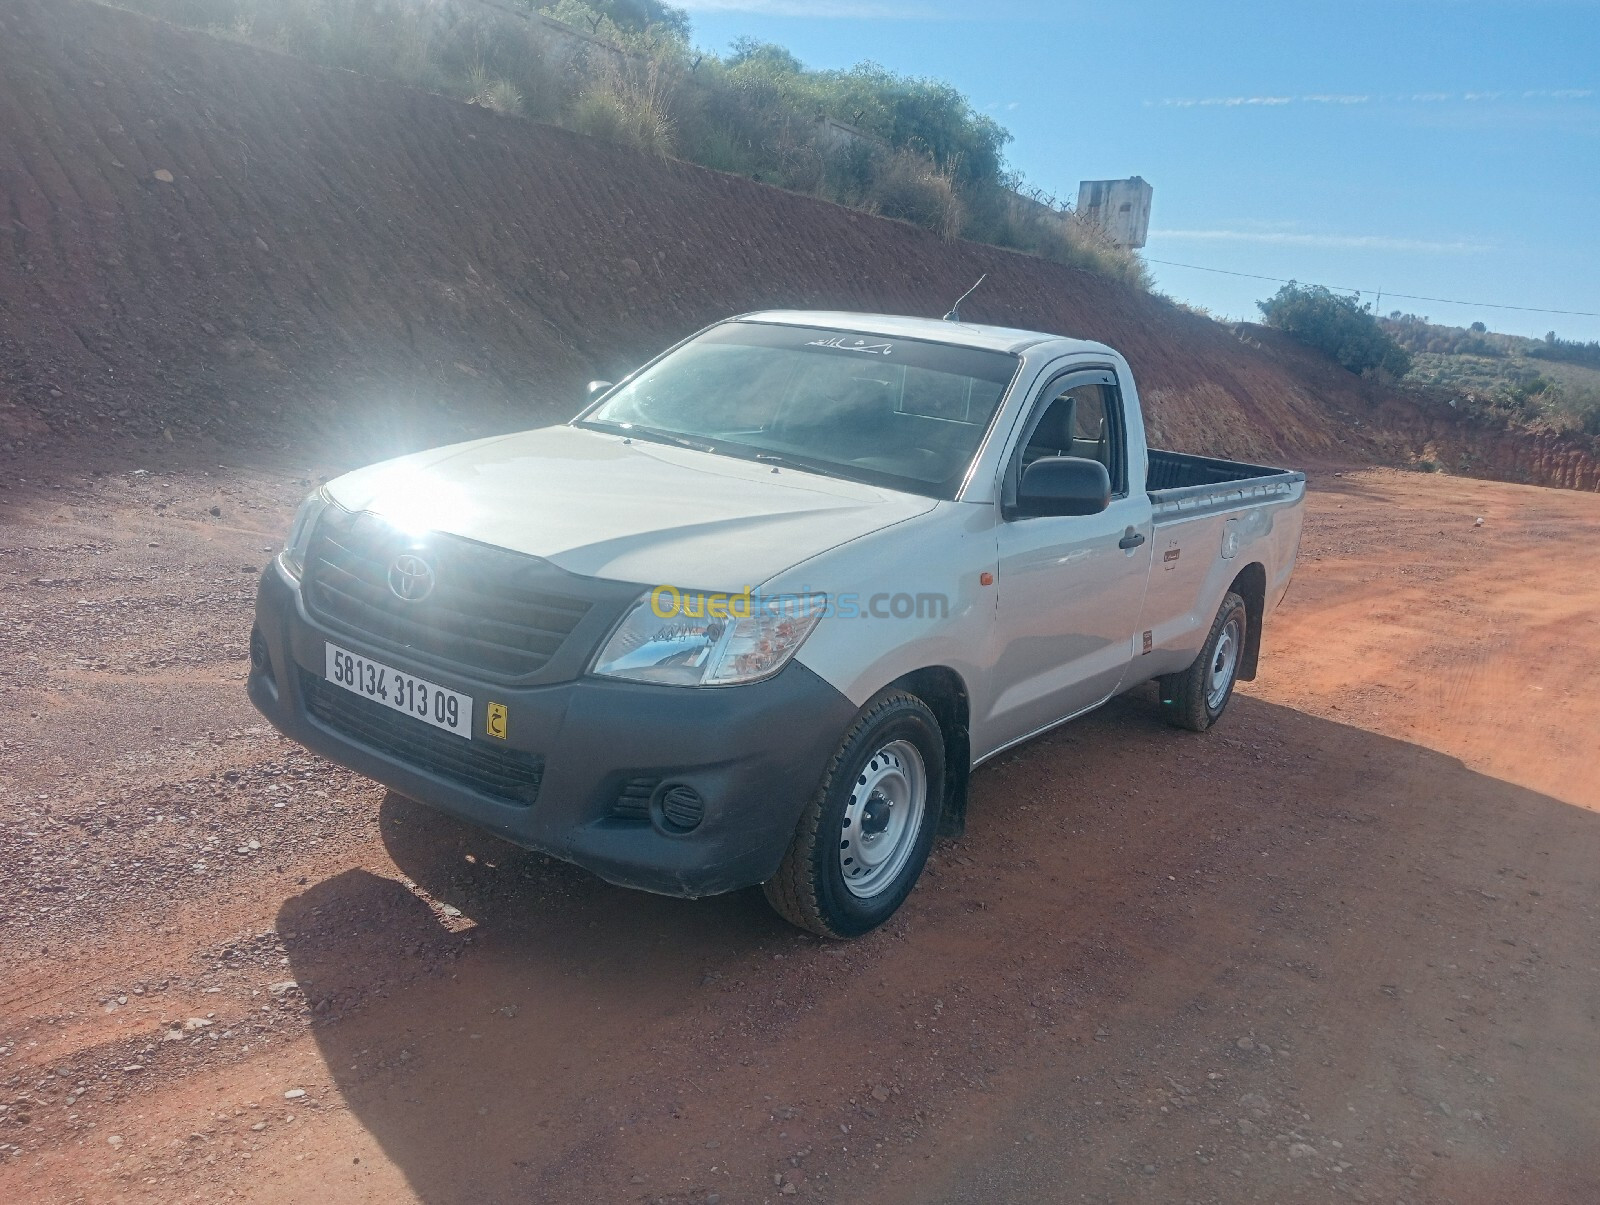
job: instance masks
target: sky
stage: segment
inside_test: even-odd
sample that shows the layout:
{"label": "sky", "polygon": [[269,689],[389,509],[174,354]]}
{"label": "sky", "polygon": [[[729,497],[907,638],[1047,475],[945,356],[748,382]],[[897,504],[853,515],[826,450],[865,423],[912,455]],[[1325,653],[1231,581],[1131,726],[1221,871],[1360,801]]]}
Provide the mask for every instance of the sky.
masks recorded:
{"label": "sky", "polygon": [[[1362,300],[1459,326],[1482,320],[1491,330],[1596,341],[1600,331],[1600,0],[1292,0],[1271,4],[1216,0],[1099,0],[675,0],[690,11],[696,44],[722,52],[740,35],[780,43],[813,68],[841,68],[869,59],[900,73],[945,79],[1015,135],[1006,156],[1036,187],[1075,200],[1079,180],[1143,176],[1155,189],[1147,258],[1159,290],[1222,317],[1259,317],[1254,305],[1279,285],[1210,269],[1362,290]],[[1589,316],[1490,308],[1491,304],[1589,312]]]}

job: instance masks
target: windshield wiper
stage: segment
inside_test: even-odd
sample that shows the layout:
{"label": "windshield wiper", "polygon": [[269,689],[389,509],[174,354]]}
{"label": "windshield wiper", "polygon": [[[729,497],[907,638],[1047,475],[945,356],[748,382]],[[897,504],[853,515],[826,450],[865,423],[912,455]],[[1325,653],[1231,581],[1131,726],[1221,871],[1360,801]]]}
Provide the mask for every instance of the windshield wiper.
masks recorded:
{"label": "windshield wiper", "polygon": [[741,459],[751,460],[819,475],[831,475],[826,468],[805,460],[781,453],[753,448],[748,445],[736,444],[723,444],[718,452]]}
{"label": "windshield wiper", "polygon": [[656,428],[598,420],[586,420],[582,425],[604,430],[628,437],[636,437],[652,441],[665,443],[695,451],[713,453],[718,451],[717,446],[709,441],[693,439],[677,433]]}
{"label": "windshield wiper", "polygon": [[696,439],[658,428],[603,420],[586,420],[579,425],[621,435],[666,443],[692,450],[765,463],[798,471],[827,476],[837,476],[828,468],[787,454],[755,448],[749,445],[728,442],[718,443],[705,439]]}

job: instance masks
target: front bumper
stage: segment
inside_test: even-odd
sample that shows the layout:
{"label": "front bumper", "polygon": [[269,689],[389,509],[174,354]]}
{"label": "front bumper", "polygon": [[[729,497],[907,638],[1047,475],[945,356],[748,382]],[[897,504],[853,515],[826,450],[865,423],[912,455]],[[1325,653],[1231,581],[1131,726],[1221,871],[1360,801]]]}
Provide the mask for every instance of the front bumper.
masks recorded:
{"label": "front bumper", "polygon": [[[277,729],[313,751],[421,802],[493,831],[511,842],[572,862],[615,884],[676,896],[706,896],[758,884],[775,873],[806,804],[855,712],[849,700],[797,661],[767,681],[737,687],[675,688],[587,677],[529,688],[493,685],[322,626],[305,611],[299,589],[274,560],[261,578],[248,686],[251,701]],[[403,732],[422,730],[409,750],[362,737],[356,728],[311,712],[308,693],[339,689],[321,686],[327,641],[474,698],[472,752],[525,766],[543,764],[529,803],[481,789],[427,748],[437,730],[393,713]],[[673,786],[691,787],[702,803],[702,819],[685,832],[661,806]],[[504,703],[509,717],[504,741],[486,734],[488,702]]]}

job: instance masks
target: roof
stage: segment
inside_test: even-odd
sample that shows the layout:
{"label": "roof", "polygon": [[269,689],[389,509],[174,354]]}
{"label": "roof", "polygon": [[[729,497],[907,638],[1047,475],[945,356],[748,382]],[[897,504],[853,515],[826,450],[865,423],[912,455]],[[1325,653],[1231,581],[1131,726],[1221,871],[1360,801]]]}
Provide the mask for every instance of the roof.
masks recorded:
{"label": "roof", "polygon": [[1059,344],[1061,352],[1110,350],[1103,344],[1040,332],[930,318],[826,311],[776,310],[739,315],[737,321],[820,327],[860,334],[916,339],[944,344],[1017,354],[1046,343]]}

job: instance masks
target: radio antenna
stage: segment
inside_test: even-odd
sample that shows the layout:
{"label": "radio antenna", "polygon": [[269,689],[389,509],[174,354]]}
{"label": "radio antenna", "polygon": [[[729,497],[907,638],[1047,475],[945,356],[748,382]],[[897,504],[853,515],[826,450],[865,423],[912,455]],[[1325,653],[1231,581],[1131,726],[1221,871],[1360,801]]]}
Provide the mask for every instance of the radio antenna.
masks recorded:
{"label": "radio antenna", "polygon": [[966,292],[961,295],[944,316],[942,320],[952,322],[960,322],[959,306],[983,283],[987,276],[985,272]]}

